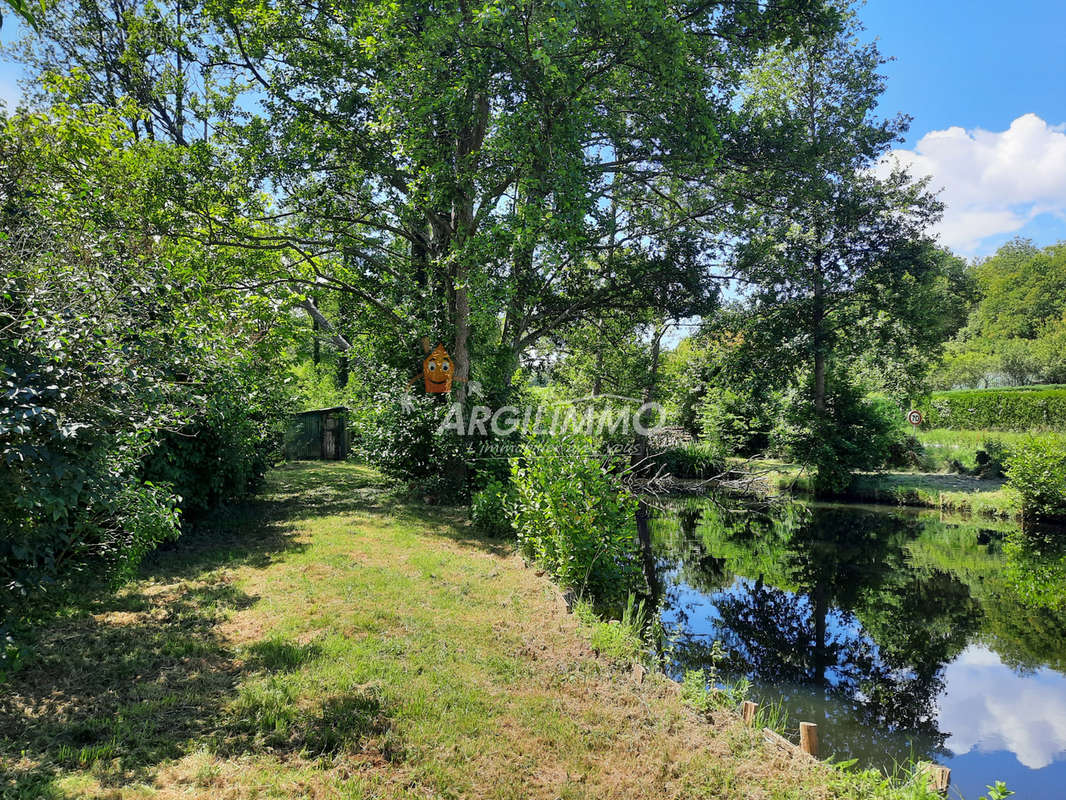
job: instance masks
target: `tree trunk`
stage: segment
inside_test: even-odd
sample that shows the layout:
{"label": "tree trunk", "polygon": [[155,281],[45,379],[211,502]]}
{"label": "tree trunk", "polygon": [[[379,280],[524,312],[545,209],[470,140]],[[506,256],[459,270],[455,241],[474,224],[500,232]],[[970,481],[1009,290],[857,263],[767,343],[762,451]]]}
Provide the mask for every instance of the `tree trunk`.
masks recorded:
{"label": "tree trunk", "polygon": [[343,336],[336,331],[331,323],[321,313],[312,300],[308,299],[298,304],[298,307],[306,311],[318,325],[320,329],[330,335],[332,343],[342,352],[349,350],[352,346]]}
{"label": "tree trunk", "polygon": [[812,334],[814,354],[814,391],[813,402],[815,410],[820,417],[825,412],[826,404],[826,347],[824,326],[825,310],[824,283],[821,268],[821,259],[817,258],[815,262],[815,279],[813,305]]}
{"label": "tree trunk", "polygon": [[463,268],[456,271],[454,293],[454,314],[455,336],[453,348],[451,354],[455,367],[455,377],[457,385],[457,401],[463,403],[469,394],[468,384],[471,368],[469,349],[470,323],[470,306],[468,292],[466,286],[467,270]]}
{"label": "tree trunk", "polygon": [[[652,342],[651,351],[651,367],[649,373],[649,378],[642,394],[642,404],[653,403],[656,393],[657,373],[659,364],[660,356],[661,339],[668,329],[669,325],[664,325],[657,330]],[[635,439],[635,450],[631,464],[635,465],[647,457],[648,453],[648,437],[644,434],[637,433]]]}
{"label": "tree trunk", "polygon": [[594,370],[593,383],[591,394],[596,397],[602,393],[602,378],[604,358],[603,327],[601,318],[597,326],[597,341],[596,362]]}

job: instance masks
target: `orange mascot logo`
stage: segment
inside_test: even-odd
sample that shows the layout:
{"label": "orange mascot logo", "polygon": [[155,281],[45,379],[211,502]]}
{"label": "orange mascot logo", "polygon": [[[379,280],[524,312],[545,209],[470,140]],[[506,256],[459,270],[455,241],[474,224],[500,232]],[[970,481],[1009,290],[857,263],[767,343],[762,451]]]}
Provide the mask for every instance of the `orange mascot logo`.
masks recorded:
{"label": "orange mascot logo", "polygon": [[430,393],[447,393],[451,391],[454,371],[454,364],[451,358],[441,344],[437,345],[424,359],[422,367],[422,376],[424,380],[425,392]]}

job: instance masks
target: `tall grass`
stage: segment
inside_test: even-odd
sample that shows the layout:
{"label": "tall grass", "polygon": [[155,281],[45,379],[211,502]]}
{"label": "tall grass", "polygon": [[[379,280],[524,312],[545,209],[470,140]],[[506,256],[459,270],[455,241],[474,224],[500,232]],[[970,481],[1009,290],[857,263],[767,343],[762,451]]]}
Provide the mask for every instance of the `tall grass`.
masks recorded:
{"label": "tall grass", "polygon": [[612,662],[623,664],[643,662],[646,651],[646,636],[648,616],[643,599],[638,601],[631,592],[628,597],[627,603],[620,620],[604,620],[599,617],[591,604],[583,599],[575,602],[574,613],[586,628],[590,643],[595,651]]}

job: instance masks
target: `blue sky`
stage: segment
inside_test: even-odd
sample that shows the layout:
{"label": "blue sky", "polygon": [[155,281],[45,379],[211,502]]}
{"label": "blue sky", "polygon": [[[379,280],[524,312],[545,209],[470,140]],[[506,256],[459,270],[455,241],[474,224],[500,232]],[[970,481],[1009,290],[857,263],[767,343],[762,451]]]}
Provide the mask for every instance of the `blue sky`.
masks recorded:
{"label": "blue sky", "polygon": [[904,112],[914,118],[901,157],[917,173],[931,174],[948,206],[940,232],[945,243],[965,256],[986,255],[1014,235],[1028,236],[1041,246],[1066,238],[1066,4],[1060,0],[1016,0],[1012,3],[971,0],[965,3],[943,0],[871,0],[858,12],[870,36],[876,37],[882,53],[896,59],[884,68],[888,79],[880,110],[886,115]]}
{"label": "blue sky", "polygon": [[914,117],[908,144],[913,145],[924,132],[955,126],[1003,132],[1020,115],[1032,112],[1051,124],[1066,123],[1066,4],[1060,0],[1017,0],[1013,3],[972,0],[966,3],[935,0],[872,0],[859,11],[869,35],[876,37],[882,53],[897,59],[886,67],[888,82],[881,106],[884,113],[904,112]]}
{"label": "blue sky", "polygon": [[[885,67],[888,80],[880,111],[887,115],[903,112],[913,117],[910,133],[896,156],[916,174],[930,174],[948,207],[938,232],[944,243],[965,256],[988,255],[1013,235],[1029,236],[1040,246],[1066,239],[1066,3],[1061,0],[1017,0],[1013,4],[976,0],[964,3],[941,0],[871,0],[859,11],[869,36],[877,38],[883,53],[896,59]],[[19,67],[0,60],[0,97],[10,105],[18,96]],[[6,14],[0,41],[10,41],[17,33],[14,19]]]}

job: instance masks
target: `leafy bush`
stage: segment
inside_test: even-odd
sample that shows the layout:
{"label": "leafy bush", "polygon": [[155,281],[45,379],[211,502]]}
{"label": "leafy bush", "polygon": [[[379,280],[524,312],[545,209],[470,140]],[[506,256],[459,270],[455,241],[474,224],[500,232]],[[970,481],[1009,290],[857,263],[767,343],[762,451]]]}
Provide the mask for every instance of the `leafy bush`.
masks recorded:
{"label": "leafy bush", "polygon": [[983,442],[981,448],[976,451],[975,456],[976,465],[974,473],[981,478],[997,479],[1005,477],[1005,470],[1010,457],[1010,448],[1000,440],[994,439],[988,439]]}
{"label": "leafy bush", "polygon": [[765,449],[774,419],[780,411],[778,394],[744,386],[739,389],[708,388],[697,405],[696,418],[701,434],[701,440],[717,448],[726,456],[737,454],[748,455]]}
{"label": "leafy bush", "polygon": [[387,475],[401,481],[413,491],[425,495],[438,502],[459,503],[469,498],[469,451],[467,443],[453,429],[441,429],[449,411],[449,405],[436,396],[383,392],[376,397],[374,402],[354,411],[352,419],[359,456],[380,469]]}
{"label": "leafy bush", "polygon": [[524,445],[518,458],[512,460],[512,482],[515,488],[514,525],[522,553],[547,571],[564,587],[573,589],[581,596],[590,596],[600,607],[621,610],[630,592],[644,588],[636,535],[637,500],[624,489],[612,463],[598,454],[596,442],[582,437],[570,436],[530,442]]}
{"label": "leafy bush", "polygon": [[1044,430],[1066,430],[1066,388],[1020,387],[1014,389],[963,390],[934,393],[928,402],[921,406],[927,427],[969,430],[1016,430],[1021,431]]}
{"label": "leafy bush", "polygon": [[741,408],[741,398],[736,392],[715,387],[709,387],[697,406],[697,421],[704,441],[717,445],[726,453],[731,454],[737,451],[746,440],[747,436],[746,425],[747,418]]}
{"label": "leafy bush", "polygon": [[163,434],[144,460],[142,479],[158,484],[170,484],[185,515],[198,514],[224,503],[245,498],[258,490],[279,449],[282,405],[279,398],[262,398],[268,402],[257,404],[253,387],[248,387],[246,392],[231,391],[214,394],[208,402],[208,407],[180,429]]}
{"label": "leafy bush", "polygon": [[471,501],[471,519],[477,528],[487,535],[499,538],[513,535],[514,531],[511,521],[511,505],[513,501],[513,491],[509,482],[490,478],[484,488],[474,492]]}
{"label": "leafy bush", "polygon": [[890,441],[884,466],[891,468],[904,468],[921,467],[925,465],[927,460],[924,448],[921,441],[913,435],[905,433]]}
{"label": "leafy bush", "polygon": [[648,457],[652,470],[660,468],[677,478],[694,479],[704,479],[713,477],[723,471],[725,464],[725,453],[718,447],[710,443],[686,443],[665,450]]}
{"label": "leafy bush", "polygon": [[[152,182],[166,155],[150,142],[135,143],[120,116],[95,107],[77,111],[59,106],[51,117],[23,114],[0,120],[0,261],[9,267],[0,278],[0,589],[0,639],[22,632],[51,609],[78,576],[105,580],[127,577],[148,550],[179,533],[177,498],[171,483],[183,470],[148,478],[145,459],[213,404],[232,403],[234,420],[255,406],[255,386],[281,387],[273,372],[284,315],[271,302],[211,282],[224,271],[245,269],[232,254],[165,238],[145,237],[160,200]],[[231,460],[244,457],[236,450],[224,454]]]}
{"label": "leafy bush", "polygon": [[791,459],[814,469],[814,488],[817,493],[841,492],[847,488],[855,471],[884,469],[894,453],[898,452],[906,435],[901,426],[901,414],[894,404],[883,398],[866,396],[842,376],[835,375],[828,381],[825,414],[816,413],[808,393],[796,393],[773,435],[775,446]]}
{"label": "leafy bush", "polygon": [[1021,501],[1023,516],[1038,519],[1066,515],[1066,451],[1055,443],[1031,437],[1013,449],[1006,471],[1009,486],[1016,491]]}

